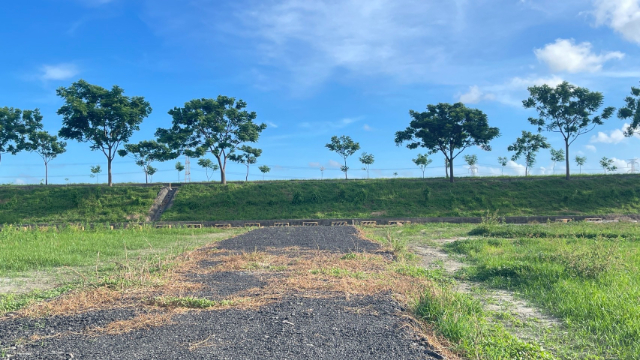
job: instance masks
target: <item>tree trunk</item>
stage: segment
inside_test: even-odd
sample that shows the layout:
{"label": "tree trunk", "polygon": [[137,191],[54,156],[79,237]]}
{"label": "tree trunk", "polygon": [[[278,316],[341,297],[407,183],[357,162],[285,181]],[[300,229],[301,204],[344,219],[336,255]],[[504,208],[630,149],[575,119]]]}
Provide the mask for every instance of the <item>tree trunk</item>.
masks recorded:
{"label": "tree trunk", "polygon": [[565,141],[566,149],[566,155],[565,159],[566,165],[566,180],[570,180],[570,176],[569,157],[569,145],[568,141]]}
{"label": "tree trunk", "polygon": [[451,183],[455,182],[454,181],[453,164],[453,149],[450,150],[449,163],[450,182]]}
{"label": "tree trunk", "polygon": [[220,169],[221,175],[221,179],[220,181],[222,185],[226,185],[226,173],[225,171],[226,159],[225,157],[225,162],[223,165],[222,159],[218,156],[214,154],[214,155],[218,161]]}
{"label": "tree trunk", "polygon": [[112,158],[108,158],[108,186],[112,187],[113,186],[112,177]]}
{"label": "tree trunk", "polygon": [[148,174],[145,170],[145,183],[148,184]]}
{"label": "tree trunk", "polygon": [[48,185],[48,164],[49,163],[45,162],[45,185]]}
{"label": "tree trunk", "polygon": [[345,179],[348,180],[348,178],[347,174],[348,170],[347,165],[346,158],[344,159],[345,167]]}
{"label": "tree trunk", "polygon": [[249,165],[247,165],[247,171],[246,175],[245,182],[248,182],[249,169]]}

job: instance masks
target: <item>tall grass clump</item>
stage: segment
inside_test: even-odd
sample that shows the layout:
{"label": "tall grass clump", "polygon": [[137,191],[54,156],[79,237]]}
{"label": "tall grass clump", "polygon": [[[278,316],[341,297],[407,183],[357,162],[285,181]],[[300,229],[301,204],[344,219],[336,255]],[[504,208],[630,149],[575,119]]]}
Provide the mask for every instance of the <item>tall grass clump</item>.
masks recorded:
{"label": "tall grass clump", "polygon": [[474,266],[466,268],[462,276],[494,287],[513,290],[564,322],[567,332],[572,339],[571,344],[560,346],[572,348],[570,352],[581,357],[635,359],[640,353],[640,274],[640,245],[638,241],[640,230],[636,224],[623,223],[611,224],[578,224],[559,224],[516,226],[500,225],[483,234],[484,238],[457,241],[446,246],[450,252],[465,254]]}

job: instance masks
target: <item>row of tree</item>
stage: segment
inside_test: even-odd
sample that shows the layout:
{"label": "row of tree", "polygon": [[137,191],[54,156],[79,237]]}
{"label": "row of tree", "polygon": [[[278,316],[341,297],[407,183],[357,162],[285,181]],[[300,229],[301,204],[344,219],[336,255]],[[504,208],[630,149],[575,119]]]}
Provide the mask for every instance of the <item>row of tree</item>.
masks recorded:
{"label": "row of tree", "polygon": [[[65,102],[56,113],[62,116],[63,124],[56,137],[42,130],[42,116],[38,110],[22,110],[11,108],[0,108],[0,161],[2,152],[14,154],[23,150],[36,152],[43,158],[46,169],[50,160],[65,151],[66,143],[57,138],[89,143],[91,150],[103,152],[107,160],[108,184],[112,186],[112,163],[116,155],[132,157],[149,178],[156,170],[151,163],[174,159],[181,155],[196,158],[201,158],[209,153],[215,157],[217,164],[208,159],[200,159],[197,164],[213,171],[220,170],[221,183],[226,185],[226,167],[228,160],[247,166],[247,180],[250,165],[255,164],[262,151],[246,144],[256,142],[267,125],[255,123],[256,113],[246,111],[246,101],[220,95],[215,99],[195,99],[185,103],[184,107],[175,107],[168,112],[172,119],[172,127],[165,129],[159,127],[155,133],[156,139],[132,143],[127,142],[152,111],[150,104],[141,96],[127,97],[122,88],[115,86],[110,90],[79,80],[67,88],[61,87],[56,92]],[[538,117],[527,120],[538,129],[538,134],[526,131],[507,149],[513,152],[513,162],[524,156],[527,170],[534,163],[537,151],[551,147],[541,134],[542,130],[562,134],[565,150],[553,150],[554,161],[566,161],[566,179],[570,178],[569,155],[570,145],[580,136],[587,133],[613,116],[615,109],[608,106],[599,113],[604,99],[602,94],[564,82],[553,88],[547,85],[528,87],[530,95],[523,103],[524,108],[537,110]],[[407,129],[395,133],[395,145],[405,144],[409,149],[424,148],[428,150],[428,154],[420,154],[412,161],[424,171],[431,162],[427,155],[440,152],[445,156],[446,176],[453,182],[454,160],[467,148],[477,146],[485,150],[491,150],[490,142],[501,135],[498,128],[489,126],[487,116],[481,110],[469,108],[461,103],[449,104],[442,103],[428,106],[425,112],[410,111],[411,121]],[[631,119],[631,124],[624,135],[632,136],[640,125],[640,88],[632,87],[631,95],[625,99],[625,105],[616,112],[620,119]],[[348,178],[347,158],[360,149],[360,145],[347,136],[333,136],[326,147],[342,156],[345,164],[340,168]],[[374,160],[373,155],[364,153],[360,159],[367,173]],[[467,161],[477,162],[475,155],[469,155]],[[175,165],[178,172],[183,165],[179,163]],[[506,158],[499,158],[500,162],[506,163]],[[266,166],[261,172],[269,172]]]}
{"label": "row of tree", "polygon": [[[545,85],[529,87],[530,97],[523,101],[523,106],[528,109],[535,109],[538,114],[537,118],[528,118],[529,123],[537,128],[537,134],[525,130],[507,150],[513,152],[512,161],[524,157],[527,170],[535,161],[536,153],[541,149],[545,149],[550,147],[545,137],[539,134],[543,131],[560,133],[564,141],[564,150],[552,150],[552,161],[566,161],[566,179],[570,180],[569,152],[570,146],[578,137],[587,133],[614,115],[615,107],[606,107],[600,112],[604,99],[601,93],[575,86],[566,81],[555,87]],[[467,148],[477,146],[485,150],[491,150],[490,141],[500,136],[499,128],[488,126],[487,116],[481,110],[468,108],[462,103],[451,104],[441,103],[436,105],[427,105],[427,112],[417,112],[410,109],[411,123],[405,130],[396,132],[395,141],[397,146],[406,143],[409,149],[426,148],[430,154],[441,152],[445,158],[445,163],[449,168],[447,175],[453,183],[453,162]],[[631,136],[640,128],[640,88],[631,87],[631,95],[625,98],[625,106],[618,110],[617,115],[620,119],[632,120],[624,135]],[[499,161],[504,167],[507,162],[506,158],[500,156]],[[602,159],[607,161],[606,171],[613,167],[609,159]],[[415,161],[421,158],[420,163],[428,165],[428,160],[422,160],[420,153]],[[580,165],[585,164],[583,159]]]}

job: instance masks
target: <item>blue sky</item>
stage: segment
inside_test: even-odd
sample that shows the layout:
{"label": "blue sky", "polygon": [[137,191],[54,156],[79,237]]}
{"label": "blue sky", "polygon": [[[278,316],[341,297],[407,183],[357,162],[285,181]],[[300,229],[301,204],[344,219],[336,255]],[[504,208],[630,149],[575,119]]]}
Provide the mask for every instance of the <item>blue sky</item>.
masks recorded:
{"label": "blue sky", "polygon": [[[480,175],[500,174],[497,156],[510,156],[506,149],[523,130],[535,130],[525,119],[536,114],[521,105],[529,86],[547,83],[554,86],[563,80],[604,93],[606,105],[618,107],[640,79],[640,0],[455,0],[447,1],[425,0],[260,0],[213,1],[197,0],[37,0],[25,2],[5,1],[0,12],[0,106],[42,110],[46,130],[56,134],[62,121],[55,111],[63,104],[54,91],[81,78],[102,87],[121,86],[129,96],[145,96],[154,110],[130,141],[152,139],[156,128],[170,126],[168,110],[195,98],[214,98],[221,94],[246,100],[249,110],[258,112],[258,121],[268,125],[256,146],[264,150],[257,163],[271,166],[267,179],[320,178],[320,166],[325,167],[324,178],[340,177],[339,157],[324,147],[332,135],[348,135],[361,144],[362,151],[375,154],[371,177],[418,176],[420,172],[411,161],[419,151],[394,146],[394,133],[409,125],[409,110],[424,110],[427,104],[462,101],[487,113],[490,125],[499,127],[503,135],[492,142],[493,152],[469,148],[464,154],[478,154]],[[624,122],[615,117],[573,143],[571,158],[580,153],[589,158],[583,171],[598,172],[600,157],[613,157],[623,173],[628,170],[623,160],[638,157],[638,137],[623,138]],[[68,151],[51,162],[49,174],[51,183],[90,182],[90,166],[99,164],[106,170],[104,154],[90,151],[88,144],[69,141]],[[0,167],[0,183],[39,183],[44,177],[44,167],[37,154],[21,153],[15,156],[4,155]],[[144,182],[144,175],[131,159],[118,157],[114,162],[114,182]],[[172,162],[154,164],[159,170],[153,181],[174,181],[179,178]],[[540,152],[533,174],[549,173],[551,164],[547,150]],[[444,176],[442,155],[435,154],[427,176]],[[231,163],[226,170],[230,180],[244,179],[245,166]],[[364,177],[357,159],[360,153],[349,159],[351,177]],[[192,161],[192,181],[205,180],[205,173]],[[508,165],[504,174],[522,174],[522,161]],[[546,132],[553,147],[562,148],[562,138]],[[460,156],[456,175],[469,175]],[[262,178],[256,166],[252,167],[250,179]],[[565,166],[557,164],[556,174]]]}

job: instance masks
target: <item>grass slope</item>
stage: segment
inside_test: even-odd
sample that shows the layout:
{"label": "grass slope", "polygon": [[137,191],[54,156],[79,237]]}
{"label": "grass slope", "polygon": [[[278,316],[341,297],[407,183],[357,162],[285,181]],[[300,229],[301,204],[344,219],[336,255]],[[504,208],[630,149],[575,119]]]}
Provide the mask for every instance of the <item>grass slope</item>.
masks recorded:
{"label": "grass slope", "polygon": [[121,186],[115,187],[97,186],[93,187],[85,186],[51,187],[44,186],[38,187],[0,186],[0,223],[8,224],[17,223],[76,222],[125,222],[140,218],[144,220],[161,186],[147,187]]}
{"label": "grass slope", "polygon": [[395,179],[339,181],[332,180],[318,181],[280,181],[252,183],[235,183],[224,186],[217,184],[202,184],[184,185],[177,194],[173,207],[163,214],[162,220],[223,220],[248,219],[327,218],[332,218],[480,216],[488,210],[499,210],[499,215],[510,216],[533,215],[604,214],[638,214],[640,207],[640,191],[637,187],[640,176],[605,176],[575,177],[570,181],[555,177],[529,179],[477,178],[458,179],[456,183],[451,184],[442,179]]}

